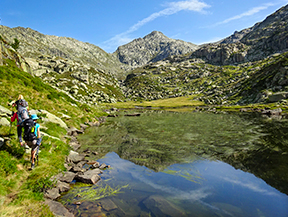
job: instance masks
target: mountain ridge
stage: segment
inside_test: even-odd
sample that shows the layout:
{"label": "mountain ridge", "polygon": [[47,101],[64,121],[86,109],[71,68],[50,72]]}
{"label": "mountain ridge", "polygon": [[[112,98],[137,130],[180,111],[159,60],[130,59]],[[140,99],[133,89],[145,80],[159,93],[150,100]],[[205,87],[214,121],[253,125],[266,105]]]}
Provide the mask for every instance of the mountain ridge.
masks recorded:
{"label": "mountain ridge", "polygon": [[118,47],[118,49],[112,54],[115,54],[121,62],[131,66],[134,68],[144,65],[150,62],[156,62],[165,58],[171,55],[179,55],[188,53],[193,51],[197,49],[198,45],[180,40],[174,39],[169,38],[159,31],[152,31],[151,33],[142,38],[135,39],[129,43]]}

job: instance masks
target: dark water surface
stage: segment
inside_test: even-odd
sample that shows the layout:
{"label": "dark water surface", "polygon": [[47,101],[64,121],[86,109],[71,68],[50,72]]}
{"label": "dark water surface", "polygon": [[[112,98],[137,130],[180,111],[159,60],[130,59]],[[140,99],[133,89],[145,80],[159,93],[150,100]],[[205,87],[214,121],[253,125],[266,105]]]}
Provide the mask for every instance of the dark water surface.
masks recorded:
{"label": "dark water surface", "polygon": [[60,199],[67,207],[73,210],[76,216],[240,216],[272,216],[288,216],[288,123],[286,119],[280,120],[262,117],[255,114],[222,114],[155,112],[142,112],[140,117],[129,117],[121,115],[116,118],[108,118],[105,124],[98,128],[92,128],[79,138],[83,150],[87,149],[101,153],[103,157],[98,162],[110,164],[111,168],[104,171],[98,184],[93,186],[83,186],[77,185]]}

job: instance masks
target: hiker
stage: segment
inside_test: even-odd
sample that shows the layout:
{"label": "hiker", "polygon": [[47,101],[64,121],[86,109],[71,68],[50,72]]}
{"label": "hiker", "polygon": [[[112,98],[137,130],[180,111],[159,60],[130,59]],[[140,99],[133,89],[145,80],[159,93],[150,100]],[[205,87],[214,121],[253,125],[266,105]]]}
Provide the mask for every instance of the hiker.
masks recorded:
{"label": "hiker", "polygon": [[[32,114],[31,117],[31,119],[26,120],[24,123],[24,139],[27,144],[31,149],[31,170],[34,169],[35,165],[35,158],[37,154],[38,156],[39,147],[41,144],[42,139],[40,133],[40,125],[37,123],[38,117],[36,114]],[[33,122],[30,121],[32,120]]]}
{"label": "hiker", "polygon": [[25,143],[22,138],[22,134],[23,122],[27,119],[29,118],[28,109],[28,103],[24,100],[22,95],[19,95],[18,99],[16,102],[12,102],[12,107],[16,107],[17,111],[15,114],[13,110],[12,113],[11,122],[14,122],[17,118],[17,133],[19,141],[21,146],[25,145]]}

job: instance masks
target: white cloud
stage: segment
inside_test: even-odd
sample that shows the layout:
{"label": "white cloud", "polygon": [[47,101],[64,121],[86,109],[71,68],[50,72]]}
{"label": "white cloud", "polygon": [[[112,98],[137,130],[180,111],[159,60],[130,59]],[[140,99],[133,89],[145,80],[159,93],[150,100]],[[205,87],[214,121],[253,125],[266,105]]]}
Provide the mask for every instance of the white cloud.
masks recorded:
{"label": "white cloud", "polygon": [[117,47],[120,45],[124,44],[123,42],[127,43],[128,38],[129,39],[128,35],[131,33],[136,31],[144,25],[160,17],[165,16],[173,15],[174,14],[181,11],[191,11],[203,13],[205,12],[204,9],[210,7],[209,5],[205,3],[198,0],[189,0],[185,1],[172,2],[165,4],[166,8],[158,12],[156,12],[145,18],[139,21],[128,29],[128,30],[115,36],[105,42],[100,46],[107,49],[111,49],[113,47]]}
{"label": "white cloud", "polygon": [[266,4],[256,7],[253,8],[243,13],[229,18],[215,24],[212,26],[217,26],[223,24],[231,22],[231,21],[240,19],[244,17],[251,16],[255,14],[272,6],[276,4],[270,3],[266,3]]}
{"label": "white cloud", "polygon": [[223,178],[223,179],[228,182],[238,185],[258,193],[261,193],[266,195],[275,196],[280,196],[280,195],[276,193],[262,188],[255,184],[256,183],[243,182],[236,180],[231,179],[226,177]]}

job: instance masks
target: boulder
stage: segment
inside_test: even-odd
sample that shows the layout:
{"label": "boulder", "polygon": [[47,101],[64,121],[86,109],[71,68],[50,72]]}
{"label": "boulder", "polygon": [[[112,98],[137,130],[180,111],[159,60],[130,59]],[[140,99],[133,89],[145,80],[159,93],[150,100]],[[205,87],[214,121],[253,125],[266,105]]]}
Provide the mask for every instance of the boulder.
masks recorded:
{"label": "boulder", "polygon": [[99,174],[100,174],[103,172],[99,169],[92,169],[94,170],[89,170],[83,173],[85,174],[81,175],[77,175],[76,178],[78,180],[81,182],[89,184],[95,184],[98,180],[99,182],[100,178]]}
{"label": "boulder", "polygon": [[74,217],[74,215],[67,210],[61,203],[51,200],[47,200],[46,198],[45,203],[45,204],[49,206],[50,209],[55,216],[68,217]]}
{"label": "boulder", "polygon": [[100,169],[104,169],[108,167],[109,166],[104,163],[103,162],[99,168]]}
{"label": "boulder", "polygon": [[55,180],[61,180],[59,181],[64,182],[69,183],[73,181],[76,175],[75,173],[71,172],[66,172],[58,174],[55,178],[57,179]]}
{"label": "boulder", "polygon": [[0,118],[0,126],[9,126],[10,124],[10,122],[5,118]]}
{"label": "boulder", "polygon": [[70,185],[68,183],[64,182],[62,182],[58,180],[57,183],[56,187],[58,188],[60,193],[65,192],[66,192],[70,189]]}
{"label": "boulder", "polygon": [[80,130],[74,127],[72,127],[68,129],[67,135],[72,136],[78,136],[76,135],[81,134],[85,131],[84,130],[82,127]]}
{"label": "boulder", "polygon": [[57,188],[51,188],[53,189],[48,189],[44,195],[46,198],[50,199],[55,200],[61,196],[59,193],[59,189]]}
{"label": "boulder", "polygon": [[69,144],[71,148],[75,151],[79,149],[81,146],[79,143],[75,142],[70,142]]}
{"label": "boulder", "polygon": [[86,130],[84,129],[88,128],[88,126],[84,124],[80,124],[81,129]]}
{"label": "boulder", "polygon": [[69,154],[69,156],[68,156],[66,161],[69,163],[70,162],[72,162],[76,164],[85,159],[85,155],[80,155],[80,154],[76,152],[71,150]]}
{"label": "boulder", "polygon": [[33,114],[38,114],[36,115],[41,114],[39,115],[44,114],[45,114],[46,117],[41,119],[45,122],[51,122],[57,124],[58,124],[62,127],[66,129],[68,129],[68,128],[65,122],[63,122],[60,118],[55,115],[52,114],[45,110],[30,110],[30,113]]}
{"label": "boulder", "polygon": [[0,114],[4,114],[8,116],[8,117],[11,116],[12,112],[8,109],[0,105]]}

